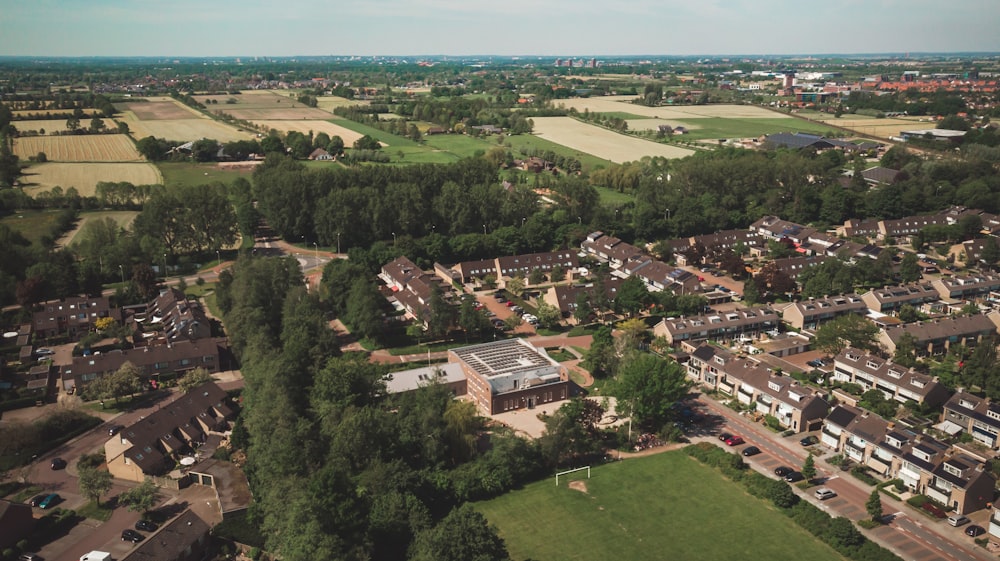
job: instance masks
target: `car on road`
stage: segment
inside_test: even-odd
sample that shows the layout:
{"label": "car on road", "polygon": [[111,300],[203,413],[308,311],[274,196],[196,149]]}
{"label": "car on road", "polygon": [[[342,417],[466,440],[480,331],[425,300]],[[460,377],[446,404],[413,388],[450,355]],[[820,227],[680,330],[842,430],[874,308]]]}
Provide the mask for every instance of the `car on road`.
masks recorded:
{"label": "car on road", "polygon": [[506,307],[511,308],[515,307],[516,305],[514,302],[510,301],[506,301]]}
{"label": "car on road", "polygon": [[135,523],[135,529],[148,532],[155,532],[158,528],[157,524],[147,520],[141,519]]}
{"label": "car on road", "polygon": [[954,527],[961,526],[970,522],[970,521],[966,516],[962,515],[955,514],[948,517],[947,520],[948,524]]}
{"label": "car on road", "polygon": [[748,446],[742,450],[741,454],[746,457],[754,456],[761,453],[761,451],[758,447],[754,446]]}
{"label": "car on road", "polygon": [[965,534],[971,537],[977,537],[984,534],[986,531],[983,527],[976,525],[970,525],[964,530]]}
{"label": "car on road", "polygon": [[774,469],[774,474],[779,477],[783,478],[794,471],[793,469],[786,466],[780,466]]}
{"label": "car on road", "polygon": [[117,424],[109,427],[108,432],[109,436],[113,436],[119,433],[124,427],[123,425]]}
{"label": "car on road", "polygon": [[815,491],[815,496],[820,500],[826,500],[833,497],[837,496],[837,493],[831,489],[825,487],[821,487]]}
{"label": "car on road", "polygon": [[738,435],[733,435],[725,441],[727,446],[737,446],[745,443],[744,439]]}
{"label": "car on road", "polygon": [[55,354],[55,353],[52,349],[46,348],[40,348],[34,351],[35,355],[40,356],[50,356]]}
{"label": "car on road", "polygon": [[804,479],[803,475],[799,472],[793,471],[784,476],[784,480],[787,482],[792,483],[800,481]]}
{"label": "car on road", "polygon": [[810,446],[814,445],[818,443],[817,437],[811,435],[805,437],[800,440],[800,444],[803,446]]}
{"label": "car on road", "polygon": [[52,493],[47,495],[38,503],[38,507],[42,509],[47,509],[57,504],[61,501],[61,497],[58,494]]}
{"label": "car on road", "polygon": [[129,541],[133,543],[137,543],[145,539],[142,534],[132,529],[124,529],[121,535],[122,541]]}
{"label": "car on road", "polygon": [[729,433],[724,432],[719,435],[719,440],[724,442],[733,436]]}
{"label": "car on road", "polygon": [[67,462],[62,458],[56,457],[51,460],[50,466],[52,470],[59,470],[63,469],[67,466]]}
{"label": "car on road", "polygon": [[42,557],[35,553],[23,553],[18,557],[18,561],[43,561]]}

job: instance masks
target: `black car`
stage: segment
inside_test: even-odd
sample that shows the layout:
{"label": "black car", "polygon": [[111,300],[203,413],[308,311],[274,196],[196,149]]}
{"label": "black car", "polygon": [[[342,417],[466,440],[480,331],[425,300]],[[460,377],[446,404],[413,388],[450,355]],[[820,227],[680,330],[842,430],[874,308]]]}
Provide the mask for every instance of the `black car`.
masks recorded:
{"label": "black car", "polygon": [[42,501],[48,496],[48,492],[44,494],[38,495],[32,498],[29,503],[31,507],[35,507],[39,506]]}
{"label": "black car", "polygon": [[806,436],[799,441],[802,446],[810,446],[818,443],[818,439],[814,436]]}
{"label": "black car", "polygon": [[67,466],[67,462],[63,459],[58,457],[52,459],[50,465],[52,470],[59,470],[63,469]]}
{"label": "black car", "polygon": [[133,543],[137,543],[143,540],[144,536],[138,532],[134,530],[130,529],[126,529],[122,531],[122,541],[129,541]]}
{"label": "black car", "polygon": [[753,456],[762,452],[758,447],[754,446],[748,446],[742,450],[741,454],[746,457]]}
{"label": "black car", "polygon": [[964,531],[967,536],[973,537],[977,537],[984,534],[987,531],[983,527],[976,525],[969,525]]}
{"label": "black car", "polygon": [[785,466],[781,466],[774,469],[774,474],[779,477],[783,478],[794,471],[790,468]]}
{"label": "black car", "polygon": [[108,432],[109,436],[113,436],[117,434],[125,427],[122,425],[117,425],[117,424],[110,427],[109,426]]}
{"label": "black car", "polygon": [[804,479],[803,475],[799,472],[793,471],[784,476],[784,480],[787,482],[792,483],[800,481]]}
{"label": "black car", "polygon": [[150,521],[141,519],[135,523],[135,529],[148,532],[153,532],[157,530],[158,526],[154,523]]}
{"label": "black car", "polygon": [[720,441],[725,441],[729,440],[732,436],[730,433],[723,432],[718,437]]}

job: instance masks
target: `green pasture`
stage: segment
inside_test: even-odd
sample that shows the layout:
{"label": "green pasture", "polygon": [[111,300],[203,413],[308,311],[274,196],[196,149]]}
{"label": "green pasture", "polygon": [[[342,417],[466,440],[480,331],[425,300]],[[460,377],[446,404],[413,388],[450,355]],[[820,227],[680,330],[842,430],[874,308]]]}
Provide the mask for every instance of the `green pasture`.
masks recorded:
{"label": "green pasture", "polygon": [[4,217],[0,218],[0,222],[18,232],[25,238],[33,243],[39,243],[43,236],[49,234],[57,219],[59,212],[58,210],[35,211],[33,210],[23,210]]}
{"label": "green pasture", "polygon": [[783,132],[803,132],[824,135],[833,135],[838,134],[836,130],[822,124],[799,119],[780,118],[768,119],[714,118],[701,118],[703,119],[679,120],[683,125],[699,128],[689,128],[689,133],[673,137],[679,140],[696,140],[726,138],[744,138],[755,137]]}
{"label": "green pasture", "polygon": [[252,169],[245,169],[237,170],[220,168],[214,163],[206,163],[202,164],[191,162],[157,162],[156,165],[159,169],[163,177],[165,186],[170,187],[201,185],[218,182],[229,184],[237,178],[244,177],[249,181],[252,174]]}

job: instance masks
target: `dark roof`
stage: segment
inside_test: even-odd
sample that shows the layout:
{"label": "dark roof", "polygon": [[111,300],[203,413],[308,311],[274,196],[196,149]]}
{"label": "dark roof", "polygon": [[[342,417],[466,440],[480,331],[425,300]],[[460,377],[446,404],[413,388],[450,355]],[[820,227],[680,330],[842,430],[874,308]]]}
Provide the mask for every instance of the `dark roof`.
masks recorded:
{"label": "dark roof", "polygon": [[885,184],[889,184],[893,183],[901,172],[896,170],[879,166],[877,166],[861,172],[865,180],[868,181]]}
{"label": "dark roof", "polygon": [[837,426],[846,428],[860,413],[860,410],[843,406],[836,406],[827,417],[826,421]]}
{"label": "dark roof", "polygon": [[778,133],[766,136],[764,140],[765,144],[778,148],[779,147],[791,148],[796,149],[808,147],[813,147],[819,149],[830,148],[834,145],[826,139],[820,136],[802,133]]}
{"label": "dark roof", "polygon": [[209,524],[189,509],[142,542],[130,553],[123,558],[124,561],[172,561],[189,558],[188,548],[194,549],[194,545],[206,537],[211,529]]}

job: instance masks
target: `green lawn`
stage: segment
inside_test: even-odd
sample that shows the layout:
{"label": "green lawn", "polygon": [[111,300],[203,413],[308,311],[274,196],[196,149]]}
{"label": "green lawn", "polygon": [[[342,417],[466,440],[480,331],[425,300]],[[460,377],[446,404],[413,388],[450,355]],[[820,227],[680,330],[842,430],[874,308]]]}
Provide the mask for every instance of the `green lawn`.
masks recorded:
{"label": "green lawn", "polygon": [[0,223],[4,224],[16,231],[33,243],[38,243],[42,236],[49,234],[60,211],[56,210],[39,211],[27,210],[25,211],[20,211],[0,219]]}
{"label": "green lawn", "polygon": [[497,143],[462,134],[447,134],[443,135],[433,135],[424,137],[424,142],[426,146],[435,151],[442,151],[452,154],[458,159],[474,156],[478,152],[484,153],[492,147],[497,146]]}
{"label": "green lawn", "polygon": [[92,501],[77,509],[77,514],[85,518],[103,521],[104,522],[108,521],[113,513],[113,510],[108,506],[106,502],[99,505]]}
{"label": "green lawn", "polygon": [[635,200],[633,195],[624,193],[604,187],[598,186],[594,186],[600,196],[601,203],[605,205],[620,206],[633,202]]}
{"label": "green lawn", "polygon": [[389,150],[394,150],[399,147],[404,146],[419,146],[415,142],[409,139],[385,132],[365,124],[356,122],[342,117],[333,117],[329,122],[365,135],[368,135],[389,146],[383,148]]}
{"label": "green lawn", "polygon": [[837,131],[821,124],[798,119],[781,118],[767,119],[705,118],[685,121],[679,120],[682,124],[698,128],[690,128],[689,133],[675,137],[679,140],[695,140],[725,138],[746,138],[782,132],[804,132],[829,135],[835,135]]}
{"label": "green lawn", "polygon": [[500,530],[513,559],[543,559],[547,561],[625,559],[632,561],[675,559],[712,561],[738,559],[834,561],[842,557],[764,501],[748,495],[741,486],[723,478],[719,472],[690,458],[682,450],[595,467],[589,480],[583,471],[573,476],[586,482],[587,493],[568,488],[568,480],[561,478],[558,487],[548,478],[476,506]]}
{"label": "green lawn", "polygon": [[219,168],[213,163],[200,164],[191,162],[158,162],[156,164],[164,178],[164,184],[168,187],[187,185],[201,185],[216,182],[230,183],[238,177],[243,177],[250,181],[252,170],[224,170]]}

